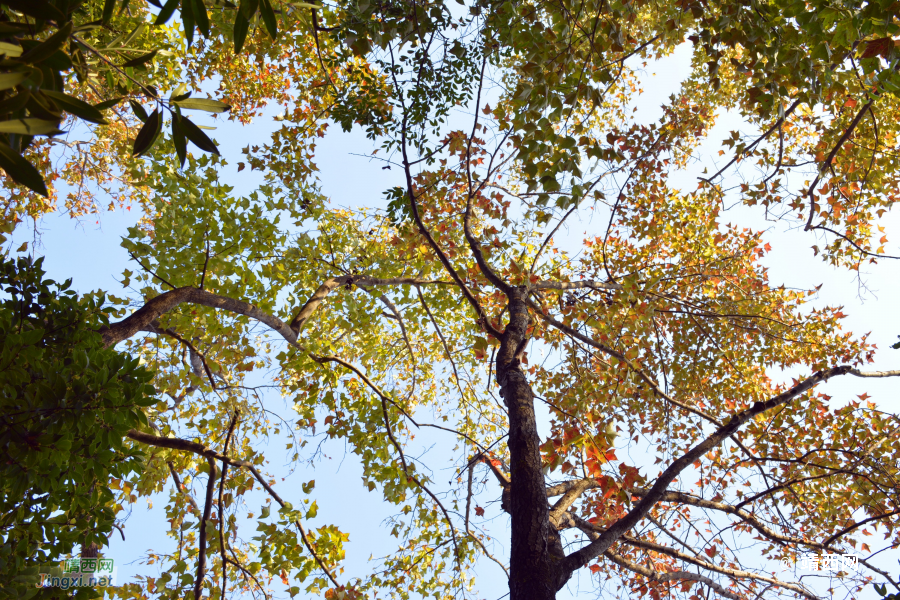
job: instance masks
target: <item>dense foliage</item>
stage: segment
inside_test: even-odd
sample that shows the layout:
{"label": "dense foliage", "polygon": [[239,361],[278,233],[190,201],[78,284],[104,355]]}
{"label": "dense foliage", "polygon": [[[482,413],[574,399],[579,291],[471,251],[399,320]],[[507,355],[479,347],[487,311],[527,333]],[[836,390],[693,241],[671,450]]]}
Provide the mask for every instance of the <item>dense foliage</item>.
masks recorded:
{"label": "dense foliage", "polygon": [[[878,350],[864,337],[842,330],[840,308],[809,308],[813,291],[774,285],[762,260],[772,249],[762,235],[726,217],[728,204],[741,203],[815,241],[814,251],[836,266],[855,270],[887,253],[882,218],[898,198],[898,21],[892,1],[602,1],[598,0],[314,3],[269,1],[53,2],[3,2],[1,158],[7,195],[2,232],[64,206],[76,217],[116,203],[139,207],[142,218],[121,242],[135,263],[123,276],[134,302],[118,301],[118,322],[83,321],[78,340],[103,340],[102,360],[128,371],[138,356],[153,371],[154,401],[145,405],[140,387],[115,397],[145,408],[101,418],[114,429],[96,442],[119,453],[145,452],[139,472],[130,475],[110,456],[100,457],[88,506],[104,504],[103,521],[43,535],[67,540],[40,555],[35,545],[14,546],[18,564],[65,554],[88,526],[98,540],[108,533],[113,512],[154,494],[165,494],[173,550],[149,554],[162,573],[115,589],[115,596],[173,598],[284,592],[346,597],[467,597],[482,577],[508,576],[511,600],[552,598],[580,571],[606,593],[636,597],[815,598],[900,587],[890,562],[900,537],[899,418],[866,401],[865,378],[900,375],[862,370]],[[364,486],[393,508],[394,549],[365,572],[341,572],[348,537],[338,522],[311,529],[318,499],[347,492],[303,484],[297,498],[283,498],[259,448],[283,437],[292,464],[314,457],[320,437],[342,441],[361,463]],[[316,182],[315,144],[333,126],[364,129],[397,184],[358,209],[338,208]],[[237,195],[223,174],[227,158],[183,110],[201,109],[244,124],[258,118],[267,104],[285,107],[270,141],[246,146],[240,164],[264,180],[255,192]],[[680,49],[690,50],[690,73],[653,122],[642,122],[632,109],[647,87],[641,68]],[[747,133],[733,131],[722,147],[724,166],[687,189],[680,184],[724,111],[742,115]],[[823,586],[776,568],[803,555],[859,554],[860,570],[844,569]],[[415,436],[449,440],[455,476],[446,486],[436,466],[412,457]],[[836,404],[815,388],[832,378],[860,377],[860,400]],[[510,527],[499,535],[484,528],[487,509],[509,514]],[[295,412],[285,424],[269,419],[279,394]],[[539,436],[537,401],[550,412],[549,436]],[[244,501],[256,492],[268,498],[258,516]],[[247,518],[258,521],[252,541],[237,534]],[[57,292],[40,304],[86,302]],[[17,490],[40,488],[18,473]],[[565,237],[588,222],[584,240]],[[71,136],[57,136],[64,114]],[[17,528],[28,524],[5,510]]]}
{"label": "dense foliage", "polygon": [[37,572],[83,544],[105,544],[121,509],[110,489],[111,480],[136,476],[142,469],[141,451],[124,443],[128,430],[148,424],[143,408],[153,403],[154,390],[148,383],[152,375],[137,364],[137,360],[103,347],[97,328],[108,321],[98,298],[80,298],[65,285],[44,279],[41,262],[21,259],[0,263],[0,455],[0,574],[4,582],[0,595],[11,598],[27,598],[36,594]]}

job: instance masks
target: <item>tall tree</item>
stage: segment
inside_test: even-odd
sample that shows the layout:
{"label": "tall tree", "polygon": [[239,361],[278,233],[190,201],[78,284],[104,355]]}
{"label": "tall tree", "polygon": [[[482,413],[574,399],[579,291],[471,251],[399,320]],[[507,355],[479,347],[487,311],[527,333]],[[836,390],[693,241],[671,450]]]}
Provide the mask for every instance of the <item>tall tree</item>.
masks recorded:
{"label": "tall tree", "polygon": [[[846,568],[837,582],[853,596],[872,580],[900,588],[861,535],[885,534],[885,548],[897,546],[899,419],[864,400],[834,407],[815,387],[835,377],[896,377],[900,371],[865,372],[876,348],[840,328],[841,310],[807,308],[809,292],[773,285],[760,261],[771,249],[760,233],[723,222],[725,198],[762,205],[767,214],[829,236],[817,253],[852,270],[884,253],[886,238],[873,234],[897,191],[897,23],[888,3],[576,2],[521,2],[421,3],[247,5],[267,26],[301,7],[309,20],[281,22],[279,42],[260,40],[255,62],[225,58],[221,49],[241,34],[236,22],[211,20],[210,34],[195,52],[173,41],[171,62],[189,82],[221,75],[234,118],[249,118],[263,100],[289,103],[282,128],[267,145],[246,148],[246,162],[268,180],[257,192],[238,198],[220,179],[221,157],[188,155],[179,133],[180,111],[142,162],[128,156],[116,164],[139,188],[145,218],[123,241],[135,262],[141,301],[131,314],[98,330],[105,345],[139,356],[154,370],[157,401],[126,437],[148,454],[140,475],[109,479],[114,511],[171,485],[167,513],[178,554],[161,557],[163,576],[118,589],[120,597],[222,597],[240,589],[264,589],[277,575],[293,596],[304,586],[327,596],[466,594],[478,557],[494,559],[508,576],[511,599],[553,598],[580,569],[612,579],[634,596],[825,597],[832,593],[772,567],[805,554],[860,554],[860,571]],[[298,462],[317,429],[345,442],[361,461],[365,485],[398,508],[392,531],[398,547],[370,573],[340,573],[345,536],[338,523],[312,531],[303,523],[316,515],[316,503],[289,503],[264,474],[265,460],[253,445],[283,428],[268,422],[262,389],[277,390],[294,405],[290,458]],[[333,208],[312,180],[314,140],[331,120],[347,129],[360,123],[399,177],[387,193],[387,211]],[[685,42],[693,45],[692,71],[654,124],[636,123],[629,108],[641,92],[640,61],[668,55]],[[686,193],[671,180],[688,167],[722,110],[739,111],[758,134],[726,139],[726,165]],[[414,435],[445,436],[455,440],[458,476],[445,487],[408,454]],[[253,545],[237,537],[241,498],[258,486],[278,505],[277,516],[264,508]],[[509,559],[496,555],[480,521],[494,488],[509,519]],[[580,242],[564,239],[568,226],[591,218],[603,220]],[[551,434],[541,438],[535,402],[547,405]],[[170,103],[187,92],[173,78]],[[247,83],[246,71],[261,74],[259,88]],[[325,491],[303,486],[306,501]]]}

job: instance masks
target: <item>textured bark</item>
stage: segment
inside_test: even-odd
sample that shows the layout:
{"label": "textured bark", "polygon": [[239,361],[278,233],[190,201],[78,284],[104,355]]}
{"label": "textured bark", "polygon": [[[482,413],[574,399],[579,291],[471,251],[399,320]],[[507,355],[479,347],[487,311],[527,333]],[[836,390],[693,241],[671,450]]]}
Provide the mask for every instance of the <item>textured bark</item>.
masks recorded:
{"label": "textured bark", "polygon": [[298,335],[284,322],[249,303],[216,294],[193,287],[182,287],[161,294],[146,302],[146,304],[126,318],[100,330],[103,337],[104,345],[108,347],[129,338],[147,327],[160,316],[168,312],[183,303],[196,304],[247,316],[263,323],[280,334],[290,343],[295,344]]}
{"label": "textured bark", "polygon": [[565,582],[560,576],[558,566],[563,556],[563,550],[557,533],[550,523],[548,502],[545,487],[534,407],[534,395],[522,369],[519,357],[527,342],[531,320],[522,290],[512,288],[509,292],[509,323],[501,338],[501,344],[496,359],[497,380],[509,414],[509,441],[511,477],[508,507],[511,517],[510,600],[533,600],[552,599]]}

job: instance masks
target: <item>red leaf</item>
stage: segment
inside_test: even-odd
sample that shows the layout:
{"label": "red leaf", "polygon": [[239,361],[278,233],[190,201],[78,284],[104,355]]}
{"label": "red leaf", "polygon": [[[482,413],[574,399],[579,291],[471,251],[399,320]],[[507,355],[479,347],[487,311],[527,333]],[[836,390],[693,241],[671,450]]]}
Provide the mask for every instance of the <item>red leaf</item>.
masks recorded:
{"label": "red leaf", "polygon": [[476,506],[475,511],[476,515],[479,516],[479,517],[484,515],[484,511],[485,512],[483,508],[479,506]]}
{"label": "red leaf", "polygon": [[894,46],[894,40],[889,37],[885,37],[872,40],[866,43],[866,47],[861,56],[863,59],[876,57],[877,56],[887,57]]}

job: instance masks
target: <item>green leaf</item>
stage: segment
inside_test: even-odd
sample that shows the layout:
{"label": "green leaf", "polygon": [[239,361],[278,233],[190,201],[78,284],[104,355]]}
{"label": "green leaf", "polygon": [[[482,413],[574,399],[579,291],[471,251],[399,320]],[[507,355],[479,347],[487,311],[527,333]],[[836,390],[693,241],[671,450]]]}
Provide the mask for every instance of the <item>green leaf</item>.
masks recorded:
{"label": "green leaf", "polygon": [[0,73],[0,91],[14,87],[26,79],[30,75],[26,72],[17,71],[19,72]]}
{"label": "green leaf", "polygon": [[239,55],[244,45],[249,28],[249,21],[240,9],[236,14],[235,18],[233,34],[234,44],[234,52]]}
{"label": "green leaf", "polygon": [[265,518],[269,517],[270,513],[270,507],[266,505],[265,505],[261,507],[260,516],[260,518]]}
{"label": "green leaf", "polygon": [[155,57],[159,50],[153,50],[153,51],[127,61],[120,66],[125,67],[137,67],[142,65],[150,61]]}
{"label": "green leaf", "polygon": [[122,42],[122,46],[127,46],[137,38],[143,31],[146,25],[146,24],[142,22],[134,28]]}
{"label": "green leaf", "polygon": [[210,33],[210,25],[208,16],[204,1],[205,0],[192,0],[192,4],[193,14],[196,21],[197,25],[204,37],[209,37]]}
{"label": "green leaf", "polygon": [[24,32],[33,35],[40,33],[43,29],[43,27],[37,28],[31,23],[0,22],[0,35],[10,34],[14,35],[18,35]]}
{"label": "green leaf", "polygon": [[6,144],[0,141],[0,165],[11,179],[17,183],[26,187],[37,193],[46,197],[49,195],[46,186],[42,177],[38,170],[28,161]]}
{"label": "green leaf", "polygon": [[151,149],[159,134],[161,129],[162,117],[159,109],[155,109],[153,113],[148,117],[135,139],[133,147],[133,155],[136,156],[142,155]]}
{"label": "green leaf", "polygon": [[16,119],[0,122],[0,133],[10,133],[28,135],[41,135],[61,133],[58,127],[58,122],[41,119],[31,118],[26,118],[22,119]]}
{"label": "green leaf", "polygon": [[133,112],[137,118],[143,122],[147,122],[148,115],[142,105],[137,102],[133,100],[128,100]]}
{"label": "green leaf", "polygon": [[173,141],[179,161],[179,167],[183,168],[186,158],[186,140],[184,131],[181,125],[182,117],[180,114],[176,113],[172,120],[172,137]]}
{"label": "green leaf", "polygon": [[0,114],[7,114],[16,112],[24,108],[30,98],[31,94],[30,90],[24,88],[21,92],[0,102]]}
{"label": "green leaf", "polygon": [[62,26],[59,30],[38,45],[21,55],[20,60],[25,63],[34,64],[41,62],[49,58],[62,48],[64,44],[72,33],[73,25],[71,20]]}
{"label": "green leaf", "polygon": [[177,9],[179,4],[179,0],[167,0],[158,14],[156,19],[153,24],[157,26],[167,23]]}
{"label": "green leaf", "polygon": [[277,39],[277,20],[273,9],[270,0],[259,0],[260,2],[259,6],[261,15],[271,39]]}
{"label": "green leaf", "polygon": [[81,100],[60,92],[56,92],[48,90],[42,90],[42,93],[55,101],[65,111],[87,121],[103,125],[108,124],[98,109]]}
{"label": "green leaf", "polygon": [[227,112],[232,107],[225,103],[215,100],[203,98],[187,98],[181,100],[173,101],[172,103],[183,109],[198,110],[202,110],[207,112],[218,113]]}
{"label": "green leaf", "polygon": [[115,9],[116,0],[105,0],[101,20],[103,24],[108,24],[113,15],[114,7]]}
{"label": "green leaf", "polygon": [[122,101],[125,97],[118,97],[98,103],[94,108],[100,111],[106,110],[116,105]]}
{"label": "green leaf", "polygon": [[185,83],[181,83],[171,91],[170,96],[170,100],[176,101],[184,99],[190,96],[192,92],[187,92],[187,87]]}
{"label": "green leaf", "polygon": [[190,47],[193,40],[195,24],[195,18],[193,12],[193,0],[181,0],[181,13],[184,32],[188,48]]}
{"label": "green leaf", "polygon": [[185,136],[193,143],[203,151],[219,155],[217,147],[207,135],[198,127],[188,119],[183,116],[180,124],[184,131]]}
{"label": "green leaf", "polygon": [[0,54],[6,55],[8,57],[13,58],[21,56],[23,51],[22,47],[16,44],[11,43],[7,42],[0,42]]}
{"label": "green leaf", "polygon": [[239,7],[239,12],[244,15],[249,24],[249,20],[253,18],[256,13],[258,9],[259,4],[259,0],[241,0]]}

